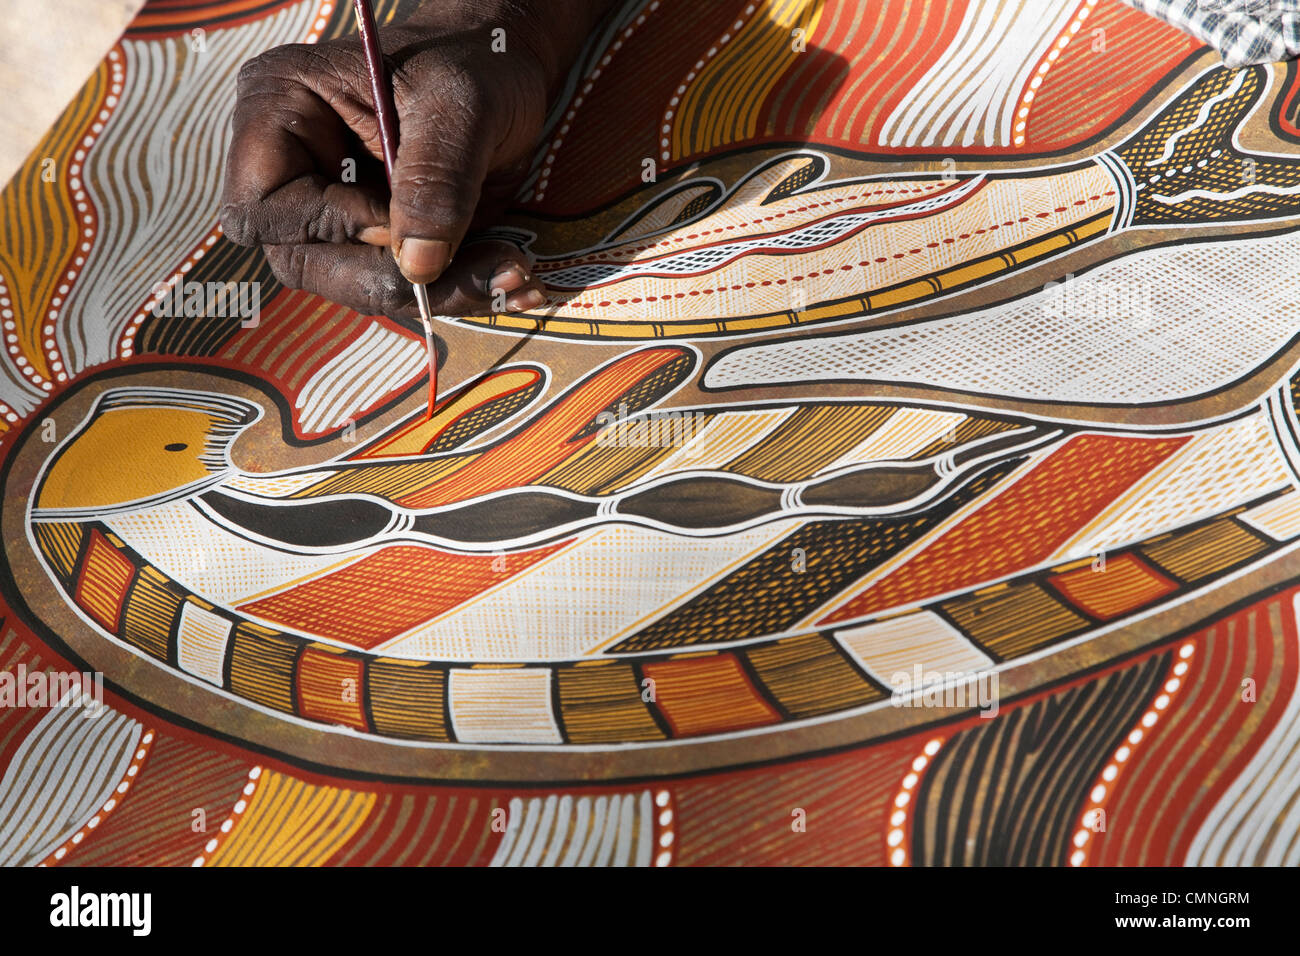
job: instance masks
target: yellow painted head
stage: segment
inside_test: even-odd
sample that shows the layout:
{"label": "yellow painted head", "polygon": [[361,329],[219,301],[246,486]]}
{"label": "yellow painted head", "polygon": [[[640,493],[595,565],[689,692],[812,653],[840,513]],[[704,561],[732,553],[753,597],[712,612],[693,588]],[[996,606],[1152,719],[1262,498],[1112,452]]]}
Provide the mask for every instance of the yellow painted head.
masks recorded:
{"label": "yellow painted head", "polygon": [[122,388],[103,393],[79,428],[65,440],[46,466],[35,496],[34,517],[85,517],[137,509],[192,495],[224,479],[235,470],[228,453],[234,439],[261,415],[261,409],[240,399],[214,393],[160,388]]}

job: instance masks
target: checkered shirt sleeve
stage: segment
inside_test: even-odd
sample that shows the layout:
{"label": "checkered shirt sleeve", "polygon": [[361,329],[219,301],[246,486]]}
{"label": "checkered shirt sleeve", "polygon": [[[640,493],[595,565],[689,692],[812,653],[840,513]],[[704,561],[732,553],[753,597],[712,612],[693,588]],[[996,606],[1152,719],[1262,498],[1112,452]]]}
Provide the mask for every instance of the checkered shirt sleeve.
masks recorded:
{"label": "checkered shirt sleeve", "polygon": [[1123,0],[1128,4],[1188,32],[1219,51],[1226,66],[1234,68],[1250,64],[1272,62],[1300,57],[1300,0]]}

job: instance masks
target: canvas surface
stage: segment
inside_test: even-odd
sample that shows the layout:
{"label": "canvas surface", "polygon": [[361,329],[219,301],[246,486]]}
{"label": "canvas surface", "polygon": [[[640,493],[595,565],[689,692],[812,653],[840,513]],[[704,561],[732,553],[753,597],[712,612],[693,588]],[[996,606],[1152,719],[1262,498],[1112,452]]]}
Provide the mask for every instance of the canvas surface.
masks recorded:
{"label": "canvas surface", "polygon": [[[237,66],[261,49],[349,33],[350,6],[314,0],[151,1],[0,198],[3,599],[0,671],[103,672],[108,708],[93,720],[66,706],[0,708],[0,862],[15,864],[856,863],[1139,864],[1300,862],[1298,635],[1300,268],[1300,77],[1294,64],[1227,69],[1198,41],[1115,0],[628,1],[593,38],[555,111],[508,232],[532,250],[550,297],[539,313],[442,321],[444,403],[424,421],[423,343],[416,327],[358,313],[277,284],[260,255],[223,239],[215,218]],[[191,299],[192,284],[234,283],[258,301]]]}

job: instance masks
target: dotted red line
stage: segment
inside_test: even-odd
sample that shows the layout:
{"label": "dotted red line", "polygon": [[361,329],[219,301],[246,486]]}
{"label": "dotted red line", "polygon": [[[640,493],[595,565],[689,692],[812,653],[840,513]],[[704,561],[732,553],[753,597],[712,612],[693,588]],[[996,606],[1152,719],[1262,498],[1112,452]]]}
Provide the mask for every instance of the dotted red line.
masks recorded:
{"label": "dotted red line", "polygon": [[818,203],[814,202],[803,206],[746,222],[718,227],[683,236],[671,236],[640,246],[619,249],[613,253],[606,251],[590,253],[584,256],[564,261],[564,268],[571,264],[580,264],[611,255],[634,255],[663,246],[678,244],[720,233],[748,228],[788,216],[834,205],[886,194],[907,195],[933,194],[934,190],[919,189],[909,190],[886,189],[833,199]]}

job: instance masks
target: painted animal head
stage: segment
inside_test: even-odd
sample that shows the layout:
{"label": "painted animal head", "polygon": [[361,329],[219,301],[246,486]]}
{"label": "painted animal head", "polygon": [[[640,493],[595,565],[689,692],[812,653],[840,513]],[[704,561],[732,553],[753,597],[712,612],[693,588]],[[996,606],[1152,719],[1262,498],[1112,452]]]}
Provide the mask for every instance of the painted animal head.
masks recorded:
{"label": "painted animal head", "polygon": [[134,510],[195,494],[226,478],[234,469],[228,453],[234,439],[261,416],[261,409],[243,400],[213,393],[163,388],[122,388],[108,391],[98,398],[89,415],[62,444],[44,469],[33,503],[34,517],[76,517]]}

